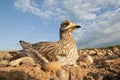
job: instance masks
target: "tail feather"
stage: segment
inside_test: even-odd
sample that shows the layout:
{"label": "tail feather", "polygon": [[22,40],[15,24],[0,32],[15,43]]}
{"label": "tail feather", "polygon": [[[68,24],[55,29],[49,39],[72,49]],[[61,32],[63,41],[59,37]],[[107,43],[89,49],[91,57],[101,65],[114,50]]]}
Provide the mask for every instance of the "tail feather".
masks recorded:
{"label": "tail feather", "polygon": [[39,54],[40,53],[36,50],[32,48],[32,44],[28,43],[29,42],[20,41],[19,40],[20,44],[25,51],[32,54],[33,59],[37,62],[40,62],[36,60],[38,60],[42,59],[44,63],[45,61],[46,63],[50,61],[46,59],[43,55]]}
{"label": "tail feather", "polygon": [[28,49],[32,48],[32,44],[29,43],[21,40],[22,41],[19,41],[21,46],[22,46],[23,49]]}

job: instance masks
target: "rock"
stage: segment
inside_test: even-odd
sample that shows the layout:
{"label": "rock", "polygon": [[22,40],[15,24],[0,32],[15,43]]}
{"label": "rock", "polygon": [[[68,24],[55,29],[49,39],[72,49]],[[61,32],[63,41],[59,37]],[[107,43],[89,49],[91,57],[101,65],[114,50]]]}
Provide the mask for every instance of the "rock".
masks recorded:
{"label": "rock", "polygon": [[88,53],[90,54],[88,55],[96,55],[98,51],[92,50],[91,49]]}
{"label": "rock", "polygon": [[30,57],[24,57],[11,61],[9,65],[12,66],[20,66],[20,63],[22,65],[26,65],[31,66],[29,65],[33,66],[35,64],[34,60]]}
{"label": "rock", "polygon": [[79,74],[77,74],[76,78],[79,80],[83,80],[83,76],[82,76]]}
{"label": "rock", "polygon": [[[78,64],[81,65],[87,65],[85,64],[89,65],[93,64],[93,59],[90,55],[86,54],[82,55],[81,55],[78,60]],[[85,62],[87,64],[82,63]],[[81,63],[81,61],[82,61],[82,62]]]}
{"label": "rock", "polygon": [[115,53],[119,51],[119,49],[118,48],[114,46],[113,48],[113,52],[115,52]]}
{"label": "rock", "polygon": [[56,72],[57,70],[61,69],[62,64],[60,62],[56,61],[57,62],[51,62],[45,63],[41,66],[43,70],[48,71]]}
{"label": "rock", "polygon": [[93,59],[90,55],[86,55],[84,59],[84,62],[88,65],[94,64],[93,63]]}
{"label": "rock", "polygon": [[79,61],[78,64],[79,65],[82,67],[86,67],[87,65],[85,62],[81,61]]}
{"label": "rock", "polygon": [[[64,71],[66,70],[60,69],[58,71],[57,69],[56,75],[59,80],[68,80],[68,73],[66,72]],[[69,76],[70,76],[70,75],[69,74]]]}
{"label": "rock", "polygon": [[8,65],[8,61],[6,60],[4,60],[0,62],[0,67],[4,67]]}

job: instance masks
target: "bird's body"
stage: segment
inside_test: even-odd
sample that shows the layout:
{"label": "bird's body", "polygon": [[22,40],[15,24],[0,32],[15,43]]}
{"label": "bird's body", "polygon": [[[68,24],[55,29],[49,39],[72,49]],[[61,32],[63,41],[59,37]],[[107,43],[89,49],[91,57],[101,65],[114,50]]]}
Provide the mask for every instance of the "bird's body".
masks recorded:
{"label": "bird's body", "polygon": [[[78,56],[77,49],[75,41],[72,36],[72,33],[75,28],[76,25],[70,21],[66,21],[61,24],[60,33],[60,40],[56,42],[40,42],[33,44],[27,43],[23,41],[20,41],[20,43],[24,50],[26,50],[28,52],[29,52],[28,50],[31,49],[36,50],[38,53],[39,54],[50,62],[54,61],[58,61],[61,62],[62,65],[70,65],[75,64],[77,59],[78,59]],[[74,25],[73,26],[73,27],[70,26]]]}

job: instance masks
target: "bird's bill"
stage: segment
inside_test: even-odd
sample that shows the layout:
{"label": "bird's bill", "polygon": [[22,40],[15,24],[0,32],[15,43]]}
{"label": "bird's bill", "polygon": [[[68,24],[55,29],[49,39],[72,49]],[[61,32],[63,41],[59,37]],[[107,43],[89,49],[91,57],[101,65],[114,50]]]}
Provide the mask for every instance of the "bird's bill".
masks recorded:
{"label": "bird's bill", "polygon": [[80,25],[76,25],[75,28],[81,28],[81,26]]}
{"label": "bird's bill", "polygon": [[76,28],[81,28],[81,26],[74,23],[72,23],[71,26],[72,27],[75,29]]}
{"label": "bird's bill", "polygon": [[78,28],[82,28],[81,27],[80,25],[75,25],[71,27],[74,29]]}
{"label": "bird's bill", "polygon": [[74,29],[82,27],[81,26],[76,24],[72,22],[69,24],[70,25],[66,27],[66,29],[73,28]]}

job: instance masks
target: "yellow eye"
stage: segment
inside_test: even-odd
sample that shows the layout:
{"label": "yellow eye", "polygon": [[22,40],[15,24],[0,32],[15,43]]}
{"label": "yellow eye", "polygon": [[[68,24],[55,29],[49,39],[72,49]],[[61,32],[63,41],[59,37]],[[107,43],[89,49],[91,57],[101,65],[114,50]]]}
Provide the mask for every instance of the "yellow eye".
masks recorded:
{"label": "yellow eye", "polygon": [[70,24],[68,23],[64,23],[63,26],[66,27]]}

